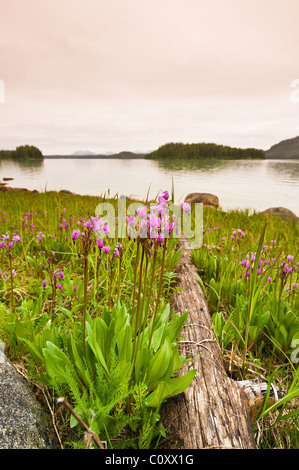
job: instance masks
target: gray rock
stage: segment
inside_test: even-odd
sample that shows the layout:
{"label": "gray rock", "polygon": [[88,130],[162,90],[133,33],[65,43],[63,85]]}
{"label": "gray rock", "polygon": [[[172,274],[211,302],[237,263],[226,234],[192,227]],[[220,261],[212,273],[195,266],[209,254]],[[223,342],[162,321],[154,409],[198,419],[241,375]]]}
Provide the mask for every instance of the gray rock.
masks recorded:
{"label": "gray rock", "polygon": [[32,192],[26,188],[14,188],[16,187],[10,189],[15,192],[21,192],[19,193],[26,192]]}
{"label": "gray rock", "polygon": [[208,208],[217,209],[219,206],[219,200],[217,196],[209,193],[191,193],[186,196],[185,201],[186,202],[190,204],[201,203],[204,205],[202,206]]}
{"label": "gray rock", "polygon": [[75,193],[72,193],[72,192],[68,190],[63,189],[59,191],[59,193],[64,194],[68,194],[72,195]]}
{"label": "gray rock", "polygon": [[296,219],[298,220],[297,216],[291,211],[289,209],[282,207],[275,207],[267,209],[261,212],[266,215],[273,215],[279,217],[283,220],[288,219],[286,218]]}
{"label": "gray rock", "polygon": [[53,449],[57,447],[53,434],[49,424],[49,417],[39,403],[23,377],[17,371],[7,358],[0,347],[0,449]]}

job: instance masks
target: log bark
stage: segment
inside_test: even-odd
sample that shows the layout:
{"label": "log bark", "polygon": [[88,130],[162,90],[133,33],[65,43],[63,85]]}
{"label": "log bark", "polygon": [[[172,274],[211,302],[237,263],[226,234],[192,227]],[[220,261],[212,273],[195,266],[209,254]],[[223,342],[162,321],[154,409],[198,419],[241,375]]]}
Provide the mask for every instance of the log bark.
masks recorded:
{"label": "log bark", "polygon": [[176,312],[183,313],[189,310],[189,317],[185,326],[179,348],[180,354],[193,360],[182,369],[181,374],[195,368],[197,373],[189,388],[183,393],[167,401],[163,406],[161,412],[161,418],[165,428],[167,439],[164,448],[173,449],[233,448],[244,449],[256,449],[253,432],[252,410],[248,396],[242,384],[229,378],[224,368],[221,349],[212,325],[211,319],[206,300],[197,278],[197,270],[192,262],[190,250],[183,249],[180,263],[177,268],[179,290],[174,299],[172,307]]}

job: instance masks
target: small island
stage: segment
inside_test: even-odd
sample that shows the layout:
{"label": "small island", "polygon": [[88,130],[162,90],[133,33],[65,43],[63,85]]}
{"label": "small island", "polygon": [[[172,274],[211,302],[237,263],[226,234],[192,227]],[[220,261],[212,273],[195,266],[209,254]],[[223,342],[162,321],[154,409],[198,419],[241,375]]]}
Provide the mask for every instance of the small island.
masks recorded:
{"label": "small island", "polygon": [[266,159],[266,153],[262,150],[251,148],[244,149],[227,146],[219,145],[212,143],[194,143],[190,144],[178,143],[168,143],[161,146],[156,150],[146,155],[145,158],[152,159],[200,159],[204,158],[231,159]]}
{"label": "small island", "polygon": [[39,160],[43,159],[43,155],[42,153],[37,147],[28,145],[23,145],[25,146],[20,146],[15,149],[17,150],[0,150],[0,158],[6,159],[17,160],[29,160],[34,159],[34,160],[38,159]]}

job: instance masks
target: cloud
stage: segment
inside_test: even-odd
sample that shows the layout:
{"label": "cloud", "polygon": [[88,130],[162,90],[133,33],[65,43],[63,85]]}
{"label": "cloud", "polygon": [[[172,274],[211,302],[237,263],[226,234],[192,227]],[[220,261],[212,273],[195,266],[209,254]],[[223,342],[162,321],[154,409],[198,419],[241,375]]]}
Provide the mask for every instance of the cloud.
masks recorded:
{"label": "cloud", "polygon": [[297,0],[268,0],[256,1],[213,0],[209,2],[201,0],[153,0],[149,2],[137,0],[25,0],[2,0],[0,24],[1,34],[0,45],[1,51],[0,78],[5,82],[6,102],[0,105],[0,135],[2,148],[9,148],[24,143],[39,145],[45,153],[72,152],[82,147],[94,151],[103,151],[141,148],[150,149],[169,141],[211,141],[241,146],[267,147],[283,138],[297,136],[299,105],[290,102],[291,81],[298,78],[297,60],[299,35],[297,21],[299,7]]}

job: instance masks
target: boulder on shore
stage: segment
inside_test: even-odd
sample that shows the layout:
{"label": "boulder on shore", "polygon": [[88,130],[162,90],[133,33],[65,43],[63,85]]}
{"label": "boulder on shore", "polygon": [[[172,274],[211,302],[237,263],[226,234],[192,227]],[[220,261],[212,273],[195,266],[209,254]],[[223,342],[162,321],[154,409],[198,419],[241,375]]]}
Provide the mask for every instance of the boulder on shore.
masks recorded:
{"label": "boulder on shore", "polygon": [[219,198],[215,195],[208,193],[191,193],[186,196],[185,201],[186,202],[190,204],[201,203],[204,205],[202,206],[206,208],[217,209],[219,206]]}
{"label": "boulder on shore", "polygon": [[263,211],[261,213],[272,216],[273,215],[279,217],[283,220],[289,218],[298,220],[299,218],[293,212],[286,208],[282,207],[272,207],[274,208],[270,208]]}
{"label": "boulder on shore", "polygon": [[74,195],[74,193],[68,190],[64,189],[63,189],[59,191],[59,193],[64,194]]}
{"label": "boulder on shore", "polygon": [[17,192],[32,192],[26,188],[11,188],[12,191]]}
{"label": "boulder on shore", "polygon": [[54,439],[52,431],[48,422],[48,417],[37,400],[34,394],[28,386],[24,378],[18,373],[16,369],[10,362],[3,352],[0,343],[0,449],[55,449],[57,445]]}

